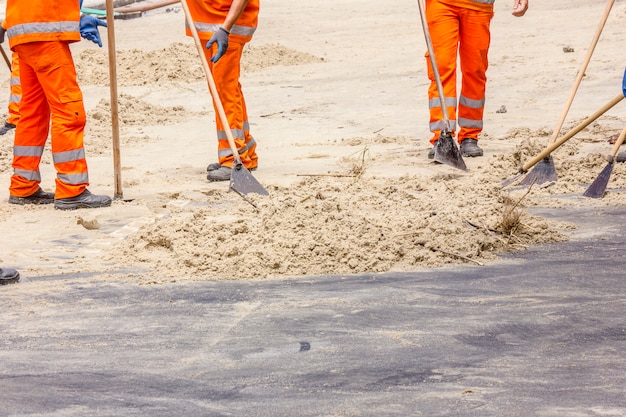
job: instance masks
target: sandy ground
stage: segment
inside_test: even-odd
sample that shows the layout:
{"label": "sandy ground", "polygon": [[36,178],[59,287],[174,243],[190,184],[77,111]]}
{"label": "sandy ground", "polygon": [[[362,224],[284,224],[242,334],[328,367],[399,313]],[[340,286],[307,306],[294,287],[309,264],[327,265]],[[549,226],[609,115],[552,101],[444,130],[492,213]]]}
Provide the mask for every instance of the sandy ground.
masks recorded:
{"label": "sandy ground", "polygon": [[[228,184],[206,181],[206,164],[216,161],[215,118],[197,49],[184,32],[184,14],[177,5],[146,12],[141,18],[114,21],[119,95],[122,195],[110,208],[59,212],[50,206],[26,207],[8,205],[13,133],[0,137],[0,175],[6,186],[0,190],[0,264],[20,269],[23,278],[75,273],[95,273],[145,283],[176,280],[212,280],[415,270],[461,263],[486,264],[503,252],[525,249],[531,245],[569,239],[577,221],[568,217],[557,223],[533,215],[533,207],[616,206],[625,205],[626,164],[615,164],[605,198],[589,199],[581,195],[605,166],[611,146],[606,139],[624,128],[623,102],[611,109],[553,153],[559,180],[545,187],[501,187],[501,180],[515,176],[520,165],[545,148],[568,98],[606,7],[605,3],[576,0],[532,1],[526,17],[511,17],[511,1],[498,0],[494,19],[484,131],[480,143],[486,154],[481,158],[466,158],[467,172],[430,162],[426,156],[429,146],[425,44],[416,3],[389,0],[383,12],[375,0],[297,2],[278,0],[263,3],[259,29],[245,52],[242,82],[248,105],[252,132],[259,145],[260,169],[252,174],[269,193],[267,197],[249,194],[246,199],[228,190]],[[103,49],[85,41],[72,46],[88,113],[85,142],[92,192],[114,195],[109,76],[106,33]],[[622,92],[625,3],[616,1],[562,130],[563,134]],[[54,170],[48,148],[41,164],[44,190],[54,188]],[[9,71],[5,67],[0,74],[5,93],[0,99],[0,108],[7,109]]]}

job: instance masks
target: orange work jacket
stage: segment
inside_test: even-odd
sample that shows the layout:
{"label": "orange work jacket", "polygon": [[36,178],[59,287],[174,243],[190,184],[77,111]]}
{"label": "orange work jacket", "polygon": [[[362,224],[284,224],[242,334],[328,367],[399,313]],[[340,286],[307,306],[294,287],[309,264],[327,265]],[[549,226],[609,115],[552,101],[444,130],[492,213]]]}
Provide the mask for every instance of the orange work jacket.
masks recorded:
{"label": "orange work jacket", "polygon": [[55,6],[51,6],[49,0],[7,0],[5,25],[11,49],[19,44],[43,41],[64,41],[73,42],[80,41],[80,8],[78,0],[54,0]]}
{"label": "orange work jacket", "polygon": [[[189,9],[200,39],[208,40],[219,28],[224,21],[232,4],[232,0],[192,0],[188,2]],[[259,10],[260,4],[260,0],[250,0],[239,18],[231,29],[230,34],[230,40],[241,42],[246,42],[250,41],[257,27]],[[191,32],[187,29],[187,35],[191,37]]]}

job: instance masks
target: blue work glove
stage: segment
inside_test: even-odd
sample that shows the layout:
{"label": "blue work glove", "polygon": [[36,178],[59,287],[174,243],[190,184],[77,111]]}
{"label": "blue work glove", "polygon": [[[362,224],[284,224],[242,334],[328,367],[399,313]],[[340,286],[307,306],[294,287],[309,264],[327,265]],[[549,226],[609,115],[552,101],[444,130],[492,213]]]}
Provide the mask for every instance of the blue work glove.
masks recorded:
{"label": "blue work glove", "polygon": [[622,88],[623,94],[626,98],[626,68],[625,70],[622,83]]}
{"label": "blue work glove", "polygon": [[83,38],[91,41],[95,43],[100,47],[102,47],[102,43],[98,29],[98,26],[102,26],[107,27],[107,23],[93,16],[87,15],[82,15],[80,18],[80,34]]}
{"label": "blue work glove", "polygon": [[230,32],[221,27],[216,31],[207,43],[205,48],[210,49],[213,44],[216,43],[218,48],[217,54],[211,57],[211,61],[216,64],[220,58],[224,55],[228,47],[228,41]]}

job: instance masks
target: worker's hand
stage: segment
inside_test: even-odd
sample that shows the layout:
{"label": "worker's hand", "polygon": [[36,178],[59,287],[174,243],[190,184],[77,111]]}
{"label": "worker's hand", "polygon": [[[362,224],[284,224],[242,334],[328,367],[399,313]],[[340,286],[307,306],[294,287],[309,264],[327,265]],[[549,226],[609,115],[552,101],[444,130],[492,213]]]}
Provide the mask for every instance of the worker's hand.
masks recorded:
{"label": "worker's hand", "polygon": [[3,43],[5,39],[5,35],[6,31],[3,27],[0,26],[0,43]]}
{"label": "worker's hand", "polygon": [[220,27],[218,31],[216,31],[207,43],[205,48],[210,49],[213,44],[217,42],[217,53],[211,57],[211,61],[216,64],[220,58],[224,55],[228,47],[229,33],[226,29]]}
{"label": "worker's hand", "polygon": [[528,0],[514,0],[513,6],[513,10],[512,14],[517,17],[519,17],[523,16],[526,12],[528,8]]}
{"label": "worker's hand", "polygon": [[80,19],[80,33],[83,38],[91,41],[95,43],[100,47],[102,47],[102,43],[98,29],[98,26],[102,26],[107,27],[107,23],[93,16],[87,15],[82,15]]}
{"label": "worker's hand", "polygon": [[623,94],[626,98],[626,70],[625,70],[622,82],[622,88]]}

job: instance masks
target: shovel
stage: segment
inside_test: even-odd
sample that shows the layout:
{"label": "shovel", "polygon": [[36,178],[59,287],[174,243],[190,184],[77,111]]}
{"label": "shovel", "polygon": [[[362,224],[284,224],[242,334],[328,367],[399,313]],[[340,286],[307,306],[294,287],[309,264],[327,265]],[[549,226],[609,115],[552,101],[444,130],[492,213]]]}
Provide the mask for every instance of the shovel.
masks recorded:
{"label": "shovel", "polygon": [[247,168],[242,163],[231,131],[227,117],[205,55],[197,30],[194,25],[188,5],[186,0],[181,1],[189,28],[191,32],[202,61],[203,68],[208,82],[211,95],[214,101],[217,112],[226,134],[234,159],[231,171],[229,190],[233,190],[240,195],[245,195],[249,193],[256,193],[262,195],[269,195],[268,191],[255,179]]}
{"label": "shovel", "polygon": [[620,94],[606,104],[600,109],[573,128],[566,134],[552,143],[541,152],[521,167],[518,174],[515,176],[502,182],[502,188],[506,187],[516,182],[541,160],[549,157],[551,153],[598,118],[618,103],[624,99],[624,95]]}
{"label": "shovel", "polygon": [[[606,7],[595,35],[589,48],[586,57],[578,74],[560,118],[554,130],[551,138],[549,144],[553,144],[556,141],[572,103],[575,95],[580,84],[603,29],[615,0],[609,0]],[[518,184],[528,186],[534,184],[541,184],[547,182],[558,180],[552,156],[548,156],[540,161],[528,175]]]}
{"label": "shovel", "polygon": [[422,4],[422,0],[417,0],[424,33],[433,72],[436,83],[441,106],[444,125],[444,129],[441,130],[439,139],[436,141],[434,161],[445,164],[466,171],[467,167],[463,160],[458,147],[451,133],[450,124],[447,111],[445,104],[445,99],[443,91],[443,87],[437,65],[432,41],[426,21]]}
{"label": "shovel", "polygon": [[608,164],[601,172],[588,188],[583,195],[592,198],[602,198],[604,195],[613,169],[615,157],[624,141],[626,137],[626,126],[622,131],[613,148],[608,158]]}

